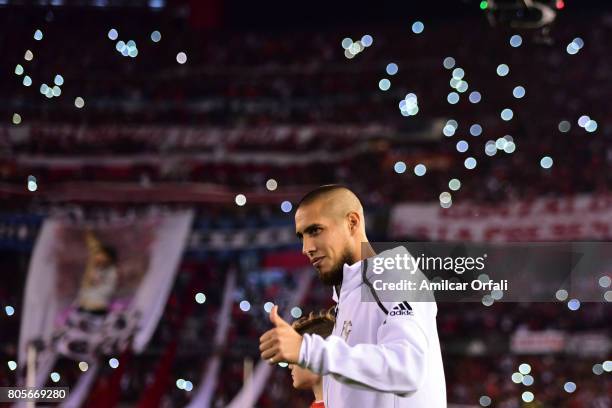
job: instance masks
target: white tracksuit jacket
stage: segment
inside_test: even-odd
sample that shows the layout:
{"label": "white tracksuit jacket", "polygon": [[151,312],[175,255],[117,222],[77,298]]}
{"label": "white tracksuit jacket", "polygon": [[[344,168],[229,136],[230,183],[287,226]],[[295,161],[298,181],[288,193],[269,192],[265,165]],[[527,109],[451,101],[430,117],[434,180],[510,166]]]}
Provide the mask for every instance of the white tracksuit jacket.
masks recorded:
{"label": "white tracksuit jacket", "polygon": [[[344,265],[343,278],[339,299],[334,288],[334,299],[338,304],[336,322],[332,335],[325,339],[317,335],[304,335],[299,357],[299,364],[323,376],[323,397],[326,408],[446,408],[446,387],[436,322],[437,307],[435,302],[379,302],[362,302],[361,293],[364,278],[361,270],[362,260],[352,265]],[[408,311],[401,314],[385,313],[394,309]],[[407,251],[402,246],[387,252]]]}

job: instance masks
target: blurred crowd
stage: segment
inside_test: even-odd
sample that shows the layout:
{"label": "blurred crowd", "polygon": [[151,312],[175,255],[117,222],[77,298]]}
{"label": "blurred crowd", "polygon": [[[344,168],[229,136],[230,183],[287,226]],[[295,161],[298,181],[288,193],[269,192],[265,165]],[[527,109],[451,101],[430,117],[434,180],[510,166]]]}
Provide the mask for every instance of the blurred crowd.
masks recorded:
{"label": "blurred crowd", "polygon": [[[5,127],[0,136],[0,181],[15,185],[35,174],[40,185],[66,181],[99,182],[165,183],[203,182],[246,191],[261,188],[269,176],[285,186],[361,180],[356,187],[373,202],[433,201],[453,176],[463,183],[456,195],[463,200],[500,201],[551,194],[564,195],[586,192],[608,193],[612,180],[612,119],[607,109],[610,63],[604,39],[612,34],[610,15],[561,15],[546,38],[526,31],[518,48],[509,46],[510,31],[488,27],[486,20],[433,22],[418,36],[405,27],[368,27],[374,43],[349,60],[340,44],[345,36],[355,41],[367,33],[355,29],[279,32],[194,31],[174,18],[144,15],[137,31],[127,23],[136,17],[85,13],[77,24],[65,24],[70,15],[62,11],[6,21],[11,35],[0,39],[6,58],[24,67],[24,74],[1,77],[4,118],[20,113],[21,123]],[[469,87],[456,105],[447,102],[453,72],[442,65],[446,57],[455,58],[454,68],[462,67]],[[491,158],[485,154],[485,142],[509,135],[517,147],[512,154],[499,150]],[[51,85],[55,74],[63,75],[62,96],[50,100],[38,91],[43,82]],[[418,96],[418,115],[403,117],[397,105],[410,91]],[[115,48],[117,41],[134,40],[139,51],[136,58],[122,56]],[[578,36],[586,45],[575,55],[567,54],[566,45]],[[597,122],[597,130],[588,133],[577,121],[584,114]],[[443,136],[443,126],[451,119],[459,124],[452,137]],[[425,176],[417,178],[411,170],[420,162],[428,168]],[[548,155],[555,161],[551,169],[542,169],[539,159]],[[478,160],[476,168],[468,171],[463,164],[468,155]],[[514,118],[506,122],[499,117],[503,108],[512,108]],[[41,42],[32,39],[33,27],[40,27],[45,35]],[[496,74],[498,64],[508,64],[510,73],[503,77]],[[396,174],[394,164],[402,160],[407,166],[406,174]],[[513,88],[520,85],[527,91],[523,98],[513,98]],[[474,104],[467,99],[471,91],[478,91],[483,99]],[[378,85],[382,77],[391,80],[390,90],[382,91]],[[470,143],[466,153],[456,151],[459,139]],[[384,72],[391,61],[399,67],[394,76]],[[480,124],[483,134],[470,136],[472,124]],[[161,41],[153,42],[149,37],[153,29],[161,32]],[[73,104],[76,96],[84,97],[85,105],[81,110]],[[179,65],[175,55],[185,51],[188,62]],[[31,62],[22,59],[26,48],[35,54]],[[111,27],[119,31],[116,41],[107,37]],[[34,82],[29,88],[21,83],[26,73]]]}
{"label": "blurred crowd", "polygon": [[[524,32],[522,47],[512,48],[507,41],[512,33],[490,28],[485,20],[432,22],[419,36],[406,27],[377,27],[291,32],[192,31],[181,19],[152,15],[85,13],[77,19],[64,10],[18,15],[0,14],[0,22],[8,35],[0,37],[4,60],[23,66],[25,73],[1,76],[0,113],[6,119],[19,112],[21,123],[0,126],[0,194],[3,210],[40,208],[46,187],[69,182],[79,188],[95,190],[100,183],[130,183],[153,191],[158,184],[195,182],[239,192],[262,191],[270,177],[283,189],[302,191],[310,186],[334,182],[347,184],[359,194],[373,214],[386,214],[392,204],[407,201],[435,201],[454,176],[463,184],[455,199],[492,202],[585,192],[607,194],[612,186],[612,116],[607,108],[612,66],[606,41],[612,34],[611,15],[561,16],[547,39]],[[258,338],[268,327],[264,303],[282,297],[296,285],[299,268],[266,269],[262,260],[270,248],[239,255],[250,259],[241,263],[214,253],[188,252],[183,260],[168,304],[152,341],[145,352],[126,361],[121,386],[122,400],[134,402],[155,379],[157,366],[174,340],[179,342],[163,400],[165,406],[184,406],[194,393],[176,388],[178,378],[192,381],[196,390],[207,360],[216,353],[224,355],[213,406],[222,407],[241,389],[245,357],[258,362]],[[595,408],[612,406],[610,373],[594,374],[591,367],[602,359],[561,354],[516,356],[508,348],[509,337],[518,330],[557,329],[573,333],[597,331],[610,335],[608,304],[585,304],[575,312],[563,304],[524,304],[498,303],[488,308],[480,304],[439,304],[438,321],[447,378],[449,402],[476,406],[485,395],[498,407],[546,407]],[[23,291],[30,253],[0,242],[0,269],[4,274],[0,292],[0,386],[14,385],[17,373],[5,362],[15,360]],[[262,226],[292,222],[275,204],[241,209],[230,204],[198,207],[197,227],[235,228],[248,223]],[[288,370],[276,367],[258,407],[307,406],[313,396],[292,390]],[[211,337],[217,326],[224,278],[231,267],[239,273],[227,348],[214,350]],[[452,72],[443,66],[445,57],[453,57],[471,86],[456,106],[447,102]],[[316,282],[301,307],[304,313],[332,306],[331,293]],[[373,35],[374,44],[349,60],[341,46],[343,37],[361,38],[365,33]],[[491,158],[484,153],[485,142],[511,134],[516,152],[497,151]],[[531,365],[535,382],[529,387],[513,383],[510,377],[524,361]],[[419,114],[402,117],[397,104],[411,91],[418,96]],[[61,385],[73,384],[79,373],[76,361],[60,361]],[[38,92],[42,82],[51,85],[56,74],[63,76],[62,96],[50,99]],[[36,176],[41,196],[14,196],[11,187],[25,186],[28,175]],[[124,57],[115,49],[117,40],[137,42],[138,57]],[[566,53],[566,44],[579,35],[586,45],[575,56]],[[592,134],[576,123],[583,114],[597,121],[598,129]],[[373,223],[371,238],[384,240],[387,223]],[[445,136],[442,129],[449,119],[459,122],[453,136]],[[522,391],[533,391],[536,401],[527,405],[520,400]],[[520,100],[511,96],[514,86],[525,86],[526,96]],[[473,171],[464,168],[465,157],[474,156],[479,164]],[[496,67],[503,62],[511,68],[508,77],[497,76]],[[555,162],[551,170],[540,167],[541,157],[550,155]],[[514,118],[506,123],[499,116],[504,107],[514,110]],[[455,143],[463,139],[471,144],[467,153],[458,153]],[[416,176],[412,170],[418,162],[427,165],[426,176]],[[562,390],[565,381],[575,381],[578,390],[571,394]],[[384,71],[389,62],[397,63],[400,72],[390,76]],[[483,97],[479,103],[468,102],[468,94],[477,89]],[[483,342],[482,353],[470,353],[471,341]],[[391,80],[391,89],[382,92],[378,84],[383,77]],[[481,124],[482,136],[469,135],[470,125]],[[205,304],[194,304],[195,292],[206,293]],[[31,38],[37,27],[45,33],[41,42]],[[401,175],[393,167],[400,160],[408,166]],[[245,312],[237,304],[247,298],[252,308]],[[159,29],[162,41],[153,42],[149,35]],[[179,51],[187,54],[186,64],[176,62]],[[111,27],[119,31],[114,42],[107,35]],[[21,84],[25,74],[34,80],[30,87]],[[74,106],[76,96],[85,99],[84,108]],[[101,376],[112,376],[113,369],[105,365]],[[3,308],[9,304],[16,312],[9,316]],[[23,61],[28,48],[35,58]]]}

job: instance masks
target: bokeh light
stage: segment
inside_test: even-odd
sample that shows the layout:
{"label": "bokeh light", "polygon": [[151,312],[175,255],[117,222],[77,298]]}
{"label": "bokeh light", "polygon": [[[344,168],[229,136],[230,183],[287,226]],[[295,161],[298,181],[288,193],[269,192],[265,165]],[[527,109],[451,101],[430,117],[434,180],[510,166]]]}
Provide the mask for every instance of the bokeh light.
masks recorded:
{"label": "bokeh light", "polygon": [[520,47],[521,46],[523,41],[521,36],[519,35],[512,35],[509,41],[510,45],[514,48]]}
{"label": "bokeh light", "polygon": [[297,319],[301,317],[302,315],[302,309],[296,306],[291,309],[291,316],[295,319]]}
{"label": "bokeh light", "polygon": [[28,191],[33,192],[35,192],[37,189],[37,182],[36,177],[35,177],[31,175],[28,177],[27,187]]}
{"label": "bokeh light", "polygon": [[505,121],[509,121],[513,118],[514,114],[512,110],[508,108],[504,108],[506,109],[503,109],[500,115],[501,119]]}
{"label": "bokeh light", "polygon": [[467,91],[469,87],[469,86],[467,81],[459,81],[459,82],[456,87],[457,91],[461,93],[463,93]]}
{"label": "bokeh light", "polygon": [[111,368],[115,369],[119,367],[119,362],[117,358],[113,358],[109,359],[108,363]]}
{"label": "bokeh light", "polygon": [[461,80],[463,79],[465,75],[465,71],[461,68],[455,68],[452,73],[452,78],[457,80]]}
{"label": "bokeh light", "polygon": [[373,40],[374,40],[372,36],[368,34],[366,34],[362,36],[361,42],[364,47],[369,47],[373,44]]}
{"label": "bokeh light", "polygon": [[417,21],[412,24],[412,32],[416,34],[419,34],[423,32],[424,30],[424,25],[421,21]]}
{"label": "bokeh light", "polygon": [[469,94],[469,101],[474,104],[476,104],[480,102],[482,98],[481,94],[478,91],[474,91]]}
{"label": "bokeh light", "polygon": [[394,164],[394,171],[399,174],[401,174],[405,172],[407,167],[404,161],[399,161]]}
{"label": "bokeh light", "polygon": [[567,290],[563,289],[559,289],[555,294],[556,299],[560,301],[564,301],[568,298],[569,294],[568,294]]}
{"label": "bokeh light", "polygon": [[464,164],[465,168],[471,170],[475,168],[477,164],[477,162],[475,158],[473,157],[469,157],[465,159]]}
{"label": "bokeh light", "polygon": [[378,85],[380,90],[385,91],[386,91],[390,88],[391,84],[390,80],[386,78],[384,78],[380,80]]}
{"label": "bokeh light", "polygon": [[158,43],[161,39],[161,34],[160,32],[156,30],[157,31],[153,31],[150,36],[152,42]]}
{"label": "bokeh light", "polygon": [[455,130],[456,128],[448,124],[444,126],[443,130],[443,134],[447,137],[451,137],[455,134]]}
{"label": "bokeh light", "polygon": [[569,310],[574,311],[578,310],[580,308],[581,304],[579,300],[577,299],[572,299],[568,301],[567,305]]}
{"label": "bokeh light", "polygon": [[573,39],[572,43],[573,43],[579,48],[577,49],[582,49],[584,46],[584,42],[582,38],[578,37],[577,37]]}
{"label": "bokeh light", "polygon": [[525,96],[526,92],[524,87],[522,86],[516,86],[513,90],[513,96],[518,99],[522,98]]}
{"label": "bokeh light", "polygon": [[480,406],[485,407],[487,407],[491,405],[492,401],[490,397],[486,396],[482,396],[479,398],[479,402]]}
{"label": "bokeh light", "polygon": [[503,77],[508,75],[509,73],[509,69],[508,65],[504,64],[499,64],[496,70],[497,75]]}
{"label": "bokeh light", "polygon": [[278,184],[276,180],[274,179],[268,179],[266,182],[266,186],[267,190],[272,191],[274,191],[278,188]]}
{"label": "bokeh light", "polygon": [[417,164],[414,168],[414,173],[415,175],[420,177],[425,175],[427,170],[426,166],[422,164]]}
{"label": "bokeh light", "polygon": [[110,40],[117,40],[118,36],[118,32],[116,29],[112,28],[108,31],[107,35]]}
{"label": "bokeh light", "polygon": [[563,389],[568,393],[572,393],[576,391],[577,387],[575,383],[570,381],[565,383]]}
{"label": "bokeh light", "polygon": [[448,184],[450,190],[455,191],[459,190],[461,186],[461,182],[458,179],[454,178],[450,180]]}
{"label": "bokeh light", "polygon": [[598,375],[600,375],[604,373],[603,365],[598,363],[598,364],[593,365],[592,370],[593,374]]}
{"label": "bokeh light", "polygon": [[251,306],[250,302],[246,300],[244,300],[240,302],[239,307],[243,312],[247,312],[250,310]]}
{"label": "bokeh light", "polygon": [[187,56],[185,52],[178,52],[176,56],[176,61],[180,64],[185,64],[187,61]]}
{"label": "bokeh light", "polygon": [[574,42],[573,41],[569,43],[566,48],[566,52],[570,55],[574,55],[577,54],[580,49],[578,45]]}
{"label": "bokeh light", "polygon": [[569,132],[571,128],[571,124],[569,121],[565,120],[559,122],[558,128],[560,132],[565,133]]}
{"label": "bokeh light", "polygon": [[587,132],[592,133],[596,131],[598,127],[598,126],[597,122],[593,120],[588,120],[590,121],[587,121],[584,127]]}
{"label": "bokeh light", "polygon": [[235,197],[235,203],[239,206],[243,206],[245,205],[247,200],[245,195],[243,194],[237,194]]}
{"label": "bokeh light", "polygon": [[455,59],[452,57],[446,57],[445,59],[444,57],[443,64],[444,68],[449,69],[449,70],[454,68],[456,63]]}
{"label": "bokeh light", "polygon": [[482,133],[482,129],[481,125],[477,124],[473,124],[470,128],[470,134],[473,136],[480,136]]}
{"label": "bokeh light", "polygon": [[523,363],[519,365],[519,372],[524,375],[526,375],[530,373],[531,371],[531,367],[530,365],[526,363]]}
{"label": "bokeh light", "polygon": [[394,75],[398,72],[398,68],[397,64],[393,63],[389,63],[386,67],[386,71],[388,75]]}
{"label": "bokeh light", "polygon": [[198,292],[195,296],[195,301],[199,304],[204,304],[206,301],[206,297],[204,293],[200,292]]}
{"label": "bokeh light", "polygon": [[492,140],[490,140],[486,142],[485,147],[485,154],[488,156],[494,156],[497,152],[498,148],[497,150],[496,142]]}
{"label": "bokeh light", "polygon": [[281,209],[284,213],[288,213],[291,212],[292,208],[292,203],[288,201],[283,201],[281,204]]}
{"label": "bokeh light", "polygon": [[540,161],[540,166],[545,169],[549,169],[552,167],[553,163],[553,159],[549,156],[544,156]]}
{"label": "bokeh light", "polygon": [[439,195],[439,199],[440,203],[442,203],[446,204],[451,202],[452,201],[452,197],[450,193],[448,192],[443,192]]}
{"label": "bokeh light", "polygon": [[523,392],[521,397],[524,402],[529,403],[533,401],[535,397],[533,393],[529,391],[524,391],[526,392]]}
{"label": "bokeh light", "polygon": [[464,140],[459,140],[456,145],[456,149],[458,152],[463,153],[467,151],[469,147],[469,144]]}
{"label": "bokeh light", "polygon": [[581,115],[578,120],[578,124],[579,126],[584,128],[588,122],[590,120],[591,120],[589,116],[587,115]]}
{"label": "bokeh light", "polygon": [[509,154],[513,153],[516,149],[516,146],[514,142],[507,142],[503,150],[504,150],[504,152]]}

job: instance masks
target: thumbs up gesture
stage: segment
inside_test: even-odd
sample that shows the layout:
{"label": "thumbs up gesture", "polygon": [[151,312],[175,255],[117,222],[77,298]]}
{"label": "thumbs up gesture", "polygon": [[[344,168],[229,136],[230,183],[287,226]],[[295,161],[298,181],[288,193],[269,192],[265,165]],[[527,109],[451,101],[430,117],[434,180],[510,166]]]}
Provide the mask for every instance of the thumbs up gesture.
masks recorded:
{"label": "thumbs up gesture", "polygon": [[286,362],[290,364],[296,364],[299,359],[299,354],[302,341],[302,336],[293,329],[290,324],[283,320],[278,314],[278,307],[275,305],[270,313],[270,320],[275,327],[263,334],[260,338],[260,350],[262,359],[268,360],[270,364],[282,362]]}

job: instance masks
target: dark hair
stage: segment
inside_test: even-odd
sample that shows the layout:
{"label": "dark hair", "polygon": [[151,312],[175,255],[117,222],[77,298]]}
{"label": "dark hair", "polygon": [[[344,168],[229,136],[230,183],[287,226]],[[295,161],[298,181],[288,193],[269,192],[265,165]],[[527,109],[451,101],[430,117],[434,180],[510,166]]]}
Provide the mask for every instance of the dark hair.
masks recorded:
{"label": "dark hair", "polygon": [[335,323],[335,316],[332,308],[326,310],[322,310],[317,313],[312,312],[307,316],[305,316],[293,322],[292,327],[300,334],[317,334],[324,338],[328,337],[332,333]]}
{"label": "dark hair", "polygon": [[113,247],[108,245],[102,245],[101,248],[102,252],[110,259],[111,263],[111,264],[116,265],[118,260],[117,250]]}
{"label": "dark hair", "polygon": [[352,191],[345,186],[338,184],[326,184],[328,185],[323,185],[309,192],[303,196],[296,206],[296,210],[302,205],[307,205],[328,194],[339,190],[345,190]]}

